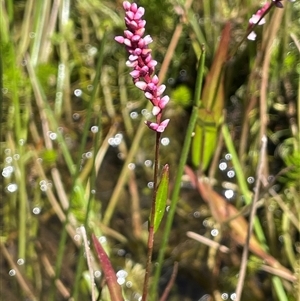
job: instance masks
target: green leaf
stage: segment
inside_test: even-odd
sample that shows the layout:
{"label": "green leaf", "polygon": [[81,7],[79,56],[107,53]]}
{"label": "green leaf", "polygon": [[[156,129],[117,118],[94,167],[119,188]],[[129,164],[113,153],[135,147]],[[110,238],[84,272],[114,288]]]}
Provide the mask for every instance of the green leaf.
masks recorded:
{"label": "green leaf", "polygon": [[210,70],[206,77],[206,79],[201,98],[202,102],[202,106],[198,112],[198,121],[195,130],[195,134],[192,143],[192,162],[195,167],[199,167],[201,164],[201,171],[203,171],[207,168],[215,150],[215,147],[217,139],[217,132],[223,112],[224,104],[224,81],[223,66],[227,59],[230,37],[230,23],[227,23],[222,33],[222,36]]}
{"label": "green leaf", "polygon": [[167,163],[163,168],[162,172],[162,176],[161,181],[159,184],[156,197],[155,215],[154,218],[154,232],[155,234],[158,229],[164,214],[168,195],[169,179],[169,167]]}

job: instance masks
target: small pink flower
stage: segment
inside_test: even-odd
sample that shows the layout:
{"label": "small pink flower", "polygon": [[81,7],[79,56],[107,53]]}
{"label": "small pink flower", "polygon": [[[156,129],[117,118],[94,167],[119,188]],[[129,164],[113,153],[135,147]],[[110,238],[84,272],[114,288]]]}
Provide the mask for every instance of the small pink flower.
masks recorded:
{"label": "small pink flower", "polygon": [[170,120],[171,119],[167,119],[163,121],[160,124],[151,122],[150,121],[146,121],[145,124],[151,129],[157,132],[161,132],[160,133],[164,132],[164,131],[168,124]]}
{"label": "small pink flower", "polygon": [[[256,24],[259,25],[263,25],[265,22],[265,20],[263,16],[267,13],[271,6],[271,2],[266,2],[263,7],[256,12],[249,20],[249,22],[248,29],[252,29]],[[272,1],[276,7],[281,8],[283,7],[282,0],[272,0]],[[252,31],[251,31],[247,38],[250,40],[255,40],[256,38],[256,34]]]}

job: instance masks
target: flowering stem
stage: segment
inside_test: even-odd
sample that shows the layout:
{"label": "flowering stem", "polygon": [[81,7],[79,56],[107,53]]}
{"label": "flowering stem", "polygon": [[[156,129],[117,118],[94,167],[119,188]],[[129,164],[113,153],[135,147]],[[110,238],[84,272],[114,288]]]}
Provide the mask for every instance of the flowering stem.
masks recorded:
{"label": "flowering stem", "polygon": [[156,208],[156,200],[158,185],[158,176],[159,152],[159,148],[161,133],[157,132],[156,135],[155,152],[154,173],[153,194],[152,198],[151,211],[149,223],[149,230],[147,247],[148,247],[147,259],[145,272],[144,283],[143,288],[142,301],[146,301],[147,300],[149,284],[149,279],[151,271],[151,266],[153,250],[154,236],[154,223]]}
{"label": "flowering stem", "polygon": [[242,39],[233,49],[230,53],[228,59],[228,60],[232,58],[237,52],[239,48],[242,44],[247,38],[252,31],[258,26],[263,19],[269,12],[272,8],[274,6],[276,6],[275,2],[272,1],[271,3],[267,3],[268,7],[259,15],[259,19],[255,23],[251,24],[248,27],[246,32]]}
{"label": "flowering stem", "polygon": [[205,53],[205,49],[202,45],[202,53],[199,61],[198,72],[196,82],[196,89],[194,99],[194,104],[193,109],[189,123],[185,138],[178,168],[177,170],[174,188],[172,195],[171,200],[170,210],[168,211],[168,215],[158,256],[158,264],[155,269],[155,273],[151,288],[150,295],[152,301],[157,301],[157,290],[160,274],[162,269],[162,265],[172,225],[176,210],[177,202],[179,198],[179,194],[181,185],[182,176],[187,159],[190,147],[192,136],[198,116],[198,111],[201,104],[201,96],[203,77],[204,71]]}

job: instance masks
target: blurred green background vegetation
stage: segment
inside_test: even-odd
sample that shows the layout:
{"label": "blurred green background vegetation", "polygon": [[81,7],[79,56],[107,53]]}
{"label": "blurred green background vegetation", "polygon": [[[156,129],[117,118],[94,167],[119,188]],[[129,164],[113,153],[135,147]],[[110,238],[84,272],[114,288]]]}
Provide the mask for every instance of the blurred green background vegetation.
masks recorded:
{"label": "blurred green background vegetation", "polygon": [[[1,129],[0,136],[1,170],[0,237],[1,241],[0,300],[91,300],[91,284],[81,240],[81,225],[85,225],[88,237],[93,233],[100,236],[116,271],[123,271],[122,286],[126,300],[140,300],[146,253],[147,222],[151,200],[154,134],[146,128],[138,138],[137,133],[150,113],[146,111],[147,101],[133,84],[126,66],[127,54],[113,38],[124,30],[122,1],[76,0],[2,0],[0,9],[1,69]],[[242,300],[299,300],[300,202],[300,2],[283,1],[284,9],[273,9],[266,18],[266,24],[255,29],[257,36],[255,41],[244,40],[225,67],[224,90],[224,109],[220,123],[227,124],[236,152],[235,158],[242,167],[242,175],[250,195],[254,189],[262,132],[268,137],[264,174],[268,184],[262,189],[259,202],[258,216],[264,232],[269,253],[293,272],[298,272],[298,281],[292,284],[284,280],[277,288],[270,275],[261,269],[262,260],[251,255]],[[206,51],[205,75],[210,71],[223,28],[227,21],[231,22],[230,51],[243,39],[251,16],[261,7],[261,1],[240,0],[198,1],[156,1],[142,0],[137,3],[145,8],[146,32],[155,40],[150,46],[171,100],[166,113],[171,122],[163,137],[161,149],[161,166],[168,162],[173,183],[194,95],[198,59],[204,44]],[[230,240],[226,227],[213,219],[207,205],[184,179],[158,290],[161,294],[169,281],[175,260],[179,263],[178,275],[168,300],[233,300],[242,249]],[[216,146],[205,140],[202,146],[212,157],[203,171],[215,180],[217,192],[226,196],[230,190],[228,201],[241,210],[245,205],[244,192],[238,184],[232,156],[225,145],[220,126],[216,124]],[[193,231],[230,247],[230,254],[223,254],[186,236],[186,231]],[[98,263],[94,261],[96,288],[100,300],[110,300]],[[159,249],[163,226],[155,241],[154,262]],[[176,43],[172,51],[171,40]],[[212,235],[217,228],[219,235]]]}

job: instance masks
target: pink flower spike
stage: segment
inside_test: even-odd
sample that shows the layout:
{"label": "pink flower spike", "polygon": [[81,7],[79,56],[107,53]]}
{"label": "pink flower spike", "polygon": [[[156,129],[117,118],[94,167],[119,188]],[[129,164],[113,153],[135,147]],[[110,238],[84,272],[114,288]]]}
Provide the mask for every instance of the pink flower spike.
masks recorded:
{"label": "pink flower spike", "polygon": [[130,61],[136,61],[138,58],[138,56],[136,55],[130,55],[129,58]]}
{"label": "pink flower spike", "polygon": [[136,79],[140,77],[140,71],[138,70],[133,70],[133,71],[129,73],[132,77],[134,79]]}
{"label": "pink flower spike", "polygon": [[166,87],[165,85],[160,85],[157,89],[157,95],[159,96],[165,91]]}
{"label": "pink flower spike", "polygon": [[144,82],[142,81],[137,81],[135,84],[135,86],[141,90],[145,91],[145,90],[147,86],[148,85]]}
{"label": "pink flower spike", "polygon": [[249,23],[251,24],[255,24],[259,21],[258,25],[262,25],[266,23],[264,22],[266,22],[264,18],[263,17],[260,21],[261,16],[257,15],[251,15],[253,16],[249,19]]}
{"label": "pink flower spike", "polygon": [[155,116],[157,116],[161,111],[160,107],[156,106],[154,106],[152,110],[152,114]]}
{"label": "pink flower spike", "polygon": [[134,19],[137,20],[141,18],[144,14],[145,13],[145,9],[143,7],[139,7],[137,11],[134,16]]}
{"label": "pink flower spike", "polygon": [[161,109],[164,109],[167,104],[168,103],[170,98],[168,97],[170,96],[165,95],[167,96],[165,96],[162,98],[160,100],[158,104]]}
{"label": "pink flower spike", "polygon": [[143,36],[145,32],[145,28],[141,27],[143,28],[139,28],[139,29],[135,31],[135,34],[141,36],[142,37]]}
{"label": "pink flower spike", "polygon": [[131,6],[131,3],[127,1],[125,1],[124,0],[123,5],[124,10],[127,10],[125,11],[130,10]]}
{"label": "pink flower spike", "polygon": [[152,60],[146,65],[150,68],[152,68],[156,66],[157,65],[157,61],[153,60]]}
{"label": "pink flower spike", "polygon": [[163,132],[168,125],[170,120],[171,119],[167,119],[163,121],[159,124],[159,126],[157,130],[159,132]]}
{"label": "pink flower spike", "polygon": [[123,44],[125,39],[123,39],[125,38],[121,36],[117,36],[113,39],[116,39],[114,40],[121,44]]}
{"label": "pink flower spike", "polygon": [[167,119],[165,120],[159,124],[147,121],[145,123],[149,128],[157,132],[164,132],[164,131],[168,124],[170,120],[171,119]]}
{"label": "pink flower spike", "polygon": [[132,3],[130,9],[132,12],[136,13],[138,8],[136,3]]}
{"label": "pink flower spike", "polygon": [[130,40],[126,38],[124,40],[124,44],[129,47],[133,46],[132,45]]}
{"label": "pink flower spike", "polygon": [[126,61],[126,66],[131,68],[135,68],[138,64],[138,61]]}
{"label": "pink flower spike", "polygon": [[135,19],[134,18],[134,13],[131,11],[127,11],[126,13],[126,17],[131,20]]}
{"label": "pink flower spike", "polygon": [[153,98],[153,94],[149,92],[145,92],[145,97],[150,100],[154,99]]}
{"label": "pink flower spike", "polygon": [[153,40],[150,35],[148,35],[144,37],[144,41],[146,45],[151,44],[149,43],[153,42]]}
{"label": "pink flower spike", "polygon": [[256,37],[257,36],[255,32],[252,31],[247,37],[248,40],[255,41]]}

